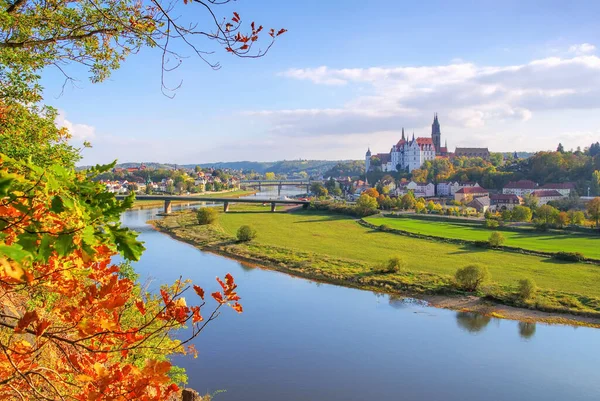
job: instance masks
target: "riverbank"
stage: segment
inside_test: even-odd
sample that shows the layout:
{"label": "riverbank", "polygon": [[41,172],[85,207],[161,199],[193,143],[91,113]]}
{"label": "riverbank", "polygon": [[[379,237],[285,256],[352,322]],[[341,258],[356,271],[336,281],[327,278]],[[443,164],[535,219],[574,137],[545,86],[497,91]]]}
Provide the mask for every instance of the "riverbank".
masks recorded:
{"label": "riverbank", "polygon": [[[584,325],[600,328],[598,267],[581,264],[567,264],[532,256],[511,254],[403,237],[367,229],[350,218],[307,212],[283,213],[269,213],[258,207],[244,207],[220,216],[219,224],[212,226],[197,226],[192,212],[177,213],[152,223],[156,228],[203,250],[230,257],[243,262],[284,272],[296,276],[345,286],[425,299],[435,306],[457,310],[474,311],[497,317],[519,320]],[[460,292],[454,286],[452,276],[455,269],[470,263],[485,264],[491,270],[493,283],[487,285],[477,297]],[[514,297],[516,281],[531,274],[541,288],[535,301],[521,302]],[[408,266],[397,273],[387,274],[378,272],[377,267],[393,254],[404,258]],[[255,242],[244,244],[237,243],[233,237],[241,224],[250,224],[256,228],[259,236]]]}
{"label": "riverbank", "polygon": [[[236,190],[206,193],[198,194],[193,194],[196,196],[200,196],[208,198],[239,198],[256,194],[259,191],[253,190],[247,190],[240,189]],[[133,205],[131,209],[133,210],[140,209],[161,207],[164,205],[164,201],[160,200],[135,200]],[[186,204],[194,201],[188,201],[182,200],[180,201],[172,201],[172,205],[182,204]]]}

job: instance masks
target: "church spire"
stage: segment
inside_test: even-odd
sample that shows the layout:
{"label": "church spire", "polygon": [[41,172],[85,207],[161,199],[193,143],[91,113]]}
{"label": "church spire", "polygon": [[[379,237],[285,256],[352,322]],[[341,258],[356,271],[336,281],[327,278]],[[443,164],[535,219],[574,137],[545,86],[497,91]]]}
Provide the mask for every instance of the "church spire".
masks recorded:
{"label": "church spire", "polygon": [[405,140],[405,136],[404,127],[402,127],[402,138],[400,139]]}
{"label": "church spire", "polygon": [[413,130],[412,140],[414,143],[415,139],[415,135]]}

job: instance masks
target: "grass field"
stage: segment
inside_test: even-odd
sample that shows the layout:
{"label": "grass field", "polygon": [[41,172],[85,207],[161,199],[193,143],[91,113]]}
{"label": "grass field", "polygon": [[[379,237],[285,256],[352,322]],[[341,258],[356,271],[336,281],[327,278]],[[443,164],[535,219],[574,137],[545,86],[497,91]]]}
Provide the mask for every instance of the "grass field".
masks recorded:
{"label": "grass field", "polygon": [[[453,277],[458,268],[471,264],[483,265],[489,269],[492,279],[482,292],[508,304],[549,311],[600,313],[600,266],[581,263],[565,263],[548,258],[409,237],[366,228],[350,217],[306,211],[282,212],[270,213],[268,207],[245,205],[233,205],[228,213],[220,213],[217,225],[199,226],[192,211],[178,212],[154,223],[161,229],[171,233],[182,240],[232,256],[269,265],[296,275],[369,289],[382,287],[389,291],[411,291],[423,293],[456,294]],[[534,279],[540,290],[535,300],[524,303],[515,298],[517,282],[525,277]],[[250,225],[258,232],[257,238],[248,244],[235,241],[236,231],[241,225]],[[382,273],[376,269],[393,256],[400,256],[406,266],[396,273]]]}
{"label": "grass field", "polygon": [[[524,228],[518,231],[506,230],[499,228],[506,240],[504,245],[522,248],[527,250],[547,252],[579,252],[589,258],[600,259],[600,235],[590,235],[567,232],[563,233],[554,231],[546,233],[534,231],[533,229]],[[413,218],[375,217],[368,217],[365,221],[378,226],[384,224],[393,229],[398,229],[414,233],[456,239],[476,241],[486,241],[494,230],[486,229],[478,222],[449,222],[433,221]]]}

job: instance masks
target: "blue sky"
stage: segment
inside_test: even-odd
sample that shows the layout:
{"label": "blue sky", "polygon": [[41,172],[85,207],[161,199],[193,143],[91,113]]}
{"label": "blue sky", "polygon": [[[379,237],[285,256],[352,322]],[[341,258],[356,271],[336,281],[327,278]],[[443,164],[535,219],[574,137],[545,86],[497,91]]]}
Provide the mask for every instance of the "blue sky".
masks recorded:
{"label": "blue sky", "polygon": [[[442,141],[447,140],[450,150],[457,146],[487,146],[493,151],[554,149],[560,140],[567,148],[583,147],[600,139],[600,51],[599,30],[596,18],[600,10],[600,2],[571,1],[430,1],[240,0],[232,4],[215,8],[217,15],[230,16],[235,9],[247,24],[253,20],[268,27],[289,29],[263,59],[237,59],[219,49],[211,58],[224,66],[216,72],[190,54],[181,67],[169,75],[170,82],[184,81],[173,100],[163,96],[160,90],[160,52],[149,48],[131,57],[105,82],[98,84],[87,83],[84,71],[74,66],[71,70],[80,82],[60,95],[62,82],[59,72],[48,69],[43,76],[47,102],[61,111],[59,122],[72,130],[75,145],[85,138],[92,142],[94,148],[85,150],[83,164],[110,162],[149,161],[180,163],[197,163],[240,160],[321,159],[362,159],[368,145],[375,152],[387,151],[398,140],[401,127],[418,136],[429,136],[433,113],[437,111],[442,127]],[[190,20],[203,17],[197,4],[177,6]]]}

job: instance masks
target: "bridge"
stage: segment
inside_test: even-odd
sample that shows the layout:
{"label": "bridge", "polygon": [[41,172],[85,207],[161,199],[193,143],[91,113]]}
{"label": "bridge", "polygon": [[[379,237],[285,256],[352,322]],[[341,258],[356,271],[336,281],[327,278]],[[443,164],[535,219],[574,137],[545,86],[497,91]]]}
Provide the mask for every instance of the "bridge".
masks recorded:
{"label": "bridge", "polygon": [[[136,200],[155,200],[164,201],[164,213],[171,213],[172,201],[193,202],[206,202],[223,203],[223,208],[224,212],[228,212],[230,203],[246,203],[265,204],[269,203],[271,206],[271,212],[275,212],[276,208],[276,205],[302,205],[306,208],[310,203],[310,201],[304,200],[295,200],[291,199],[287,200],[276,200],[270,199],[266,200],[247,198],[220,198],[196,196],[159,195],[136,195]],[[117,195],[116,198],[120,200],[125,199],[126,195]]]}
{"label": "bridge", "polygon": [[315,182],[322,182],[317,180],[297,179],[275,180],[244,180],[240,181],[240,185],[249,188],[258,188],[259,191],[261,191],[263,187],[271,187],[278,186],[278,195],[281,195],[281,190],[283,186],[287,186],[306,187],[306,192],[309,193],[310,191],[310,185]]}

